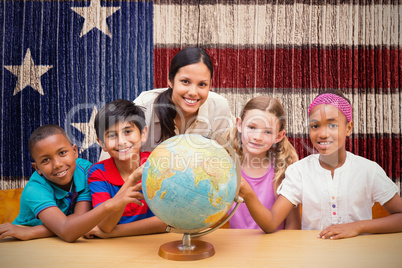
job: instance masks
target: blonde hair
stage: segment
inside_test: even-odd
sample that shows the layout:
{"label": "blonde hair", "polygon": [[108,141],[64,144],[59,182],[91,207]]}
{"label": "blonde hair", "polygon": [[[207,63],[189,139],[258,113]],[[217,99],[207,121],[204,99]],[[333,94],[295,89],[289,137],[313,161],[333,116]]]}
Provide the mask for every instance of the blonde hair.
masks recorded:
{"label": "blonde hair", "polygon": [[[291,164],[297,161],[298,157],[295,149],[285,136],[279,143],[273,144],[271,148],[267,152],[267,157],[274,158],[274,169],[275,175],[273,180],[275,192],[284,178],[286,168]],[[273,114],[279,121],[279,131],[284,130],[286,123],[285,112],[281,104],[277,99],[266,96],[259,96],[253,98],[247,102],[240,113],[240,117],[243,122],[246,112],[248,111],[256,109]],[[241,134],[235,126],[231,134],[231,142],[233,147],[236,151],[240,158],[240,162],[243,162],[245,157],[242,149],[241,138]]]}

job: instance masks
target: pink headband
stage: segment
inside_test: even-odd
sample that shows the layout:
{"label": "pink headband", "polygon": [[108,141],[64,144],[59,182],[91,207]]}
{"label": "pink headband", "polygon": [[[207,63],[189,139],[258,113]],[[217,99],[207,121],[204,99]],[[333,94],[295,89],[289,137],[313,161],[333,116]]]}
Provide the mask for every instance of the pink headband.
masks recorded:
{"label": "pink headband", "polygon": [[352,110],[351,106],[348,101],[347,101],[343,98],[335,94],[328,93],[320,95],[314,99],[309,108],[308,114],[309,116],[312,109],[314,107],[321,104],[327,104],[331,105],[335,107],[344,114],[349,123],[352,119]]}

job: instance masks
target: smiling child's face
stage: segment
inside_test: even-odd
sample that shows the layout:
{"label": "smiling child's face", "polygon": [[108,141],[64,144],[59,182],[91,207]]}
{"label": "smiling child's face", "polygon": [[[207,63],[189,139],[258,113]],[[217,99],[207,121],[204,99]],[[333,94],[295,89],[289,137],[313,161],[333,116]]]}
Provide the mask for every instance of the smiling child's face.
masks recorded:
{"label": "smiling child's face", "polygon": [[256,156],[265,157],[268,150],[271,148],[273,144],[280,142],[283,138],[285,134],[285,130],[279,131],[279,122],[278,118],[274,115],[268,112],[257,109],[253,109],[246,112],[243,119],[238,118],[236,123],[238,131],[241,133],[242,148],[243,152],[248,154],[251,156]]}
{"label": "smiling child's face", "polygon": [[321,104],[316,106],[311,110],[309,118],[310,139],[313,145],[321,155],[329,155],[346,151],[345,146],[346,139],[352,132],[353,122],[347,122],[346,117],[334,106],[327,104]]}
{"label": "smiling child's face", "polygon": [[134,123],[124,121],[115,124],[105,131],[104,138],[104,143],[98,140],[102,147],[104,151],[108,152],[115,161],[130,161],[134,159],[138,159],[138,156],[140,151],[141,143],[146,141],[147,127],[145,127],[141,132],[138,128]]}
{"label": "smiling child's face", "polygon": [[33,146],[31,154],[35,162],[31,164],[39,174],[44,176],[48,180],[60,188],[69,191],[76,166],[76,160],[78,157],[78,151],[76,145],[72,145],[68,139],[62,134],[55,134],[39,141]]}

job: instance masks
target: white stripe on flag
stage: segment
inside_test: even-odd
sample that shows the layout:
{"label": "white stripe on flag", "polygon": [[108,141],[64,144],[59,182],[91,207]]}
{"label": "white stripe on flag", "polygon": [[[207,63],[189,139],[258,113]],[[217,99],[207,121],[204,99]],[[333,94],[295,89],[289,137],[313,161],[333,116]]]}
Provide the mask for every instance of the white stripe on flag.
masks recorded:
{"label": "white stripe on flag", "polygon": [[221,4],[211,5],[159,5],[154,3],[154,46],[200,45],[205,46],[212,45],[217,46],[221,45],[240,46],[265,46],[286,44],[288,46],[318,45],[331,46],[353,45],[376,46],[397,46],[402,43],[402,37],[397,33],[401,24],[402,4],[398,5],[387,4],[359,5],[348,4],[340,5],[329,4],[325,5],[310,5],[302,4],[286,5],[282,4],[250,5],[225,5]]}

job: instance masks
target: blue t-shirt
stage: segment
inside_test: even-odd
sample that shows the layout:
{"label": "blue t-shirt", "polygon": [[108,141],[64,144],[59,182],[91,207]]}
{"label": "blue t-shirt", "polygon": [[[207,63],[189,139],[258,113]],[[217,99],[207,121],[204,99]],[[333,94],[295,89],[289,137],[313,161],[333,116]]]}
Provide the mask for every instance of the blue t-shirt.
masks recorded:
{"label": "blue t-shirt", "polygon": [[[80,158],[76,159],[76,168],[73,177],[72,191],[70,192],[64,190],[56,186],[42,175],[40,175],[35,171],[30,178],[21,195],[20,206],[20,210],[18,215],[12,224],[20,225],[35,226],[44,224],[38,218],[38,214],[45,209],[56,206],[66,215],[73,213],[76,202],[83,201],[87,201],[91,202],[91,195],[87,181],[87,174],[89,169],[92,164],[88,161]],[[76,198],[72,198],[74,195]]]}

